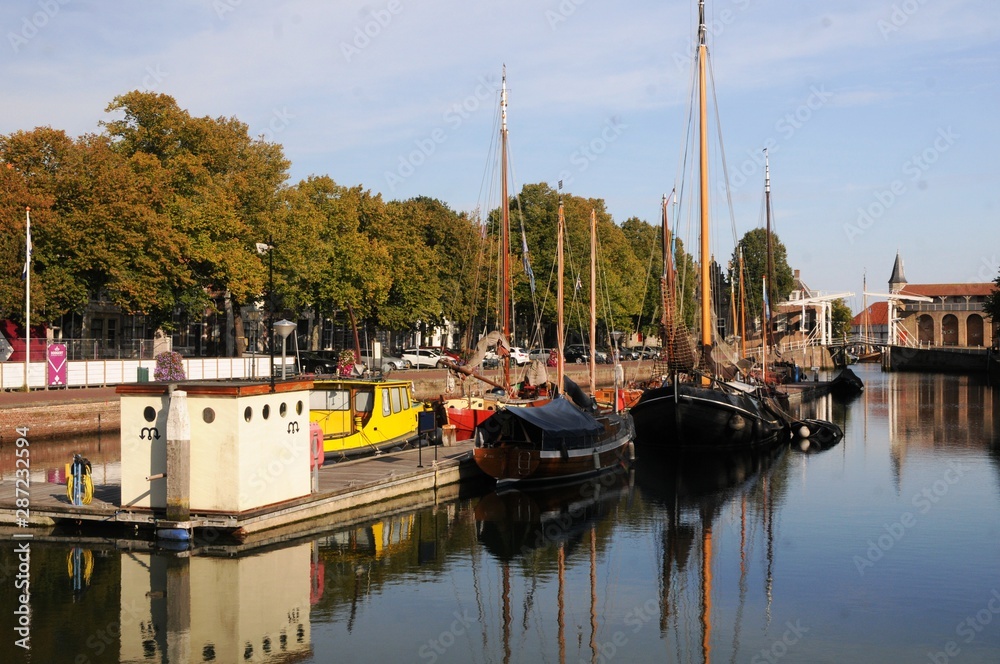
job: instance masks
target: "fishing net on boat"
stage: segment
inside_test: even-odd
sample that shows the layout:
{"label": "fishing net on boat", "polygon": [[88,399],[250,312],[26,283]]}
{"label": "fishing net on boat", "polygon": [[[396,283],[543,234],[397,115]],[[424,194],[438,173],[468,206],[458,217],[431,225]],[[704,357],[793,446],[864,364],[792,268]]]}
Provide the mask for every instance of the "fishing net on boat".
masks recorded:
{"label": "fishing net on boat", "polygon": [[670,373],[678,371],[689,371],[697,367],[698,356],[693,336],[678,314],[674,296],[666,286],[663,290],[663,313],[661,322],[663,338],[662,343],[663,351],[661,359],[657,361],[654,371],[660,368],[665,369],[664,373]]}

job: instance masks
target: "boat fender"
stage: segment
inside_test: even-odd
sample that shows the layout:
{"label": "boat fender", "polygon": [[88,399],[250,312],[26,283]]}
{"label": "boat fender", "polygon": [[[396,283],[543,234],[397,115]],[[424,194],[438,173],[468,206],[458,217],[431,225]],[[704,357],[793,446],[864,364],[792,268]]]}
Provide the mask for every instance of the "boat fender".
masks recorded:
{"label": "boat fender", "polygon": [[635,447],[633,441],[629,441],[627,445],[626,452],[626,457],[629,463],[635,462]]}
{"label": "boat fender", "polygon": [[324,461],[323,430],[317,422],[310,422],[310,448],[311,452],[310,465],[310,469],[322,466]]}
{"label": "boat fender", "polygon": [[739,414],[733,414],[729,420],[728,424],[730,428],[736,431],[740,431],[744,429],[746,425],[746,420]]}
{"label": "boat fender", "polygon": [[799,438],[805,439],[809,438],[811,434],[811,429],[806,425],[804,424],[798,429],[797,434]]}
{"label": "boat fender", "polygon": [[593,452],[593,456],[594,470],[600,470],[601,468],[600,454],[596,448]]}

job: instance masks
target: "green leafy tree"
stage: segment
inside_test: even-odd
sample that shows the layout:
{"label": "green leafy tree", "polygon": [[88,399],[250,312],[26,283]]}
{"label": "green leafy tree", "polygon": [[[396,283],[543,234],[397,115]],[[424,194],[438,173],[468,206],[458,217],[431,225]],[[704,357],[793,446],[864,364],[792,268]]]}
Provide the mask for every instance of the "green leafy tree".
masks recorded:
{"label": "green leafy tree", "polygon": [[[296,313],[310,308],[322,315],[330,316],[351,306],[360,318],[373,316],[387,301],[392,283],[390,270],[372,268],[391,265],[393,257],[382,239],[368,235],[363,229],[370,218],[383,219],[385,214],[382,200],[359,187],[349,188],[338,185],[328,176],[308,178],[282,193],[283,204],[279,213],[275,238],[276,256],[275,278],[284,295],[283,305]],[[371,226],[377,227],[382,223],[376,220]]]}
{"label": "green leafy tree", "polygon": [[994,321],[1000,320],[1000,274],[993,280],[994,287],[991,293],[986,296],[984,304],[984,313]]}
{"label": "green leafy tree", "polygon": [[[767,272],[767,231],[761,227],[747,232],[738,243],[730,261],[734,271],[738,270],[739,262],[739,253],[742,248],[746,282],[745,293],[747,301],[748,317],[759,315],[762,310],[762,280]],[[768,287],[769,293],[773,295],[772,307],[787,299],[794,286],[794,280],[791,268],[788,264],[786,247],[772,231],[772,244],[774,271],[774,284]],[[731,274],[731,279],[736,279],[738,284],[739,275]]]}
{"label": "green leafy tree", "polygon": [[838,298],[832,302],[831,318],[832,322],[832,334],[835,339],[845,339],[850,332],[851,323],[853,315],[851,310],[842,298]]}

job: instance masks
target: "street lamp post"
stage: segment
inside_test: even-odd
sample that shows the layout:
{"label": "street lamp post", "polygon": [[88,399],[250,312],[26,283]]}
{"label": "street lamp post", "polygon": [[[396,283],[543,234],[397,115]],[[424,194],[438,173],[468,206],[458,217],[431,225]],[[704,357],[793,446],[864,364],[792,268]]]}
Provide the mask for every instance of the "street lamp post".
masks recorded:
{"label": "street lamp post", "polygon": [[287,336],[293,332],[296,327],[296,323],[285,319],[273,323],[273,329],[275,334],[281,337],[282,343],[282,380],[286,379],[286,342]]}

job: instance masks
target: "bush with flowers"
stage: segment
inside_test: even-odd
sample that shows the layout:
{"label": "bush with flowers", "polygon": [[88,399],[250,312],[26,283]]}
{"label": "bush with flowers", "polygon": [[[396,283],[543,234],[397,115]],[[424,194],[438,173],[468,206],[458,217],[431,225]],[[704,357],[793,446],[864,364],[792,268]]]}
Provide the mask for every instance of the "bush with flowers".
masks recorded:
{"label": "bush with flowers", "polygon": [[186,379],[181,355],[173,351],[166,351],[155,356],[156,364],[154,371],[154,380],[166,382],[169,381],[182,381]]}
{"label": "bush with flowers", "polygon": [[347,377],[352,375],[356,361],[354,351],[345,349],[341,351],[338,356],[338,371],[339,375]]}

